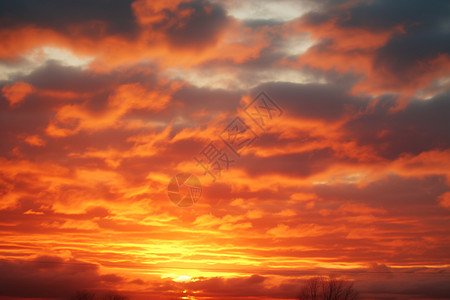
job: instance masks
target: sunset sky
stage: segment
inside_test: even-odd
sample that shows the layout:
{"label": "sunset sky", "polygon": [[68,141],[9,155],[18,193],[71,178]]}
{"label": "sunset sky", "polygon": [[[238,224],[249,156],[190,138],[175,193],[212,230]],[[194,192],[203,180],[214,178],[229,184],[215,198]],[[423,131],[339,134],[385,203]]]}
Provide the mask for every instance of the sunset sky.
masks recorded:
{"label": "sunset sky", "polygon": [[[77,291],[116,291],[132,299],[251,300],[295,299],[304,281],[314,275],[331,275],[354,282],[363,299],[450,299],[450,1],[441,0],[244,0],[108,0],[17,0],[0,2],[0,299],[68,299]],[[201,183],[202,195],[194,205],[180,208],[169,199],[167,188],[175,174],[193,174]],[[221,174],[206,172],[203,163],[208,146],[222,151]],[[234,153],[228,143],[231,128],[245,128],[240,150]],[[266,97],[264,109],[257,95]]]}

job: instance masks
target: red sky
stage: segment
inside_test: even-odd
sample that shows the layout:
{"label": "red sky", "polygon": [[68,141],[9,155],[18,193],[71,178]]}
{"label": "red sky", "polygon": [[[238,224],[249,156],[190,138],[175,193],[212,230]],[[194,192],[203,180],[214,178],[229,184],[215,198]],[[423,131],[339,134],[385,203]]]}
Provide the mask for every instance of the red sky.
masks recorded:
{"label": "red sky", "polygon": [[[450,299],[450,80],[449,5],[444,1],[333,1],[291,0],[81,1],[22,0],[0,3],[0,299],[67,299],[78,290],[115,290],[133,299],[252,300],[295,299],[304,281],[314,275],[332,275],[354,282],[363,299]],[[238,116],[255,138],[215,181],[194,161],[211,142],[232,157],[222,139],[228,125]],[[167,187],[172,177],[182,172],[198,176],[202,186],[202,196],[192,207],[180,208],[168,200]],[[261,90],[279,107],[260,129],[244,111]]]}

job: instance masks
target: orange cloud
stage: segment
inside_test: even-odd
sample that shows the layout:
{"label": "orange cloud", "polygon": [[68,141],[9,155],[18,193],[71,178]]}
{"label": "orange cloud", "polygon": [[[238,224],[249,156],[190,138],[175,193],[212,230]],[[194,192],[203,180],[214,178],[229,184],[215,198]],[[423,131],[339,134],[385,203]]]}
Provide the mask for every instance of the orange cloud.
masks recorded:
{"label": "orange cloud", "polygon": [[[316,25],[310,25],[303,18],[290,25],[294,31],[308,33],[316,40],[318,44],[312,47],[303,54],[298,57],[297,62],[298,67],[307,65],[325,70],[330,70],[334,69],[342,73],[350,71],[364,74],[371,77],[373,73],[374,51],[385,45],[388,40],[396,33],[404,32],[401,27],[396,27],[392,29],[384,31],[371,32],[363,29],[353,28],[343,28],[336,24],[337,19],[332,19],[322,24]],[[330,43],[325,41],[330,39]]]}
{"label": "orange cloud", "polygon": [[51,122],[47,128],[47,134],[54,136],[65,136],[74,134],[81,130],[102,130],[107,128],[119,126],[120,124],[119,119],[131,110],[159,111],[165,108],[169,103],[171,93],[180,87],[177,83],[173,83],[169,87],[152,90],[148,90],[139,83],[120,85],[108,99],[108,104],[105,110],[100,112],[92,112],[88,110],[85,104],[66,105],[60,108],[55,116],[55,120]]}
{"label": "orange cloud", "polygon": [[446,208],[450,208],[450,192],[447,192],[445,193],[438,198],[439,202],[440,205]]}
{"label": "orange cloud", "polygon": [[33,146],[43,146],[47,143],[38,135],[33,135],[25,138],[25,141],[29,144]]}
{"label": "orange cloud", "polygon": [[16,82],[12,85],[7,85],[3,86],[2,91],[4,97],[8,99],[10,107],[14,107],[19,105],[25,98],[28,95],[34,92],[34,90],[33,86],[25,82]]}

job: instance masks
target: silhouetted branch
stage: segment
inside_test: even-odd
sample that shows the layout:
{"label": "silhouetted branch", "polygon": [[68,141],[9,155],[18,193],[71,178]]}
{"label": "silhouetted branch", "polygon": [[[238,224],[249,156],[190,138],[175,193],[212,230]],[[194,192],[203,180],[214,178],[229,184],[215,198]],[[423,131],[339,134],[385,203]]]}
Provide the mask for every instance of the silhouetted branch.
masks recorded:
{"label": "silhouetted branch", "polygon": [[331,277],[314,277],[308,280],[302,288],[299,295],[299,300],[358,300],[358,294],[354,288],[352,282],[347,281],[338,279]]}

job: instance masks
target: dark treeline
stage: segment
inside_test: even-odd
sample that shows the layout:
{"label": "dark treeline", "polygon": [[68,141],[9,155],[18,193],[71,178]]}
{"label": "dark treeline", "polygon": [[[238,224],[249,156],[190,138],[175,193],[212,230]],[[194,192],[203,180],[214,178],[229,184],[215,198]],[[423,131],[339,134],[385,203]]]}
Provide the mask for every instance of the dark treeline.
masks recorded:
{"label": "dark treeline", "polygon": [[298,297],[299,300],[355,300],[359,299],[358,293],[354,288],[352,282],[338,279],[331,277],[326,277],[318,276],[309,279],[305,283],[302,288]]}
{"label": "dark treeline", "polygon": [[75,293],[75,295],[70,299],[73,300],[129,300],[129,298],[115,292],[110,291],[103,294],[98,294],[94,292],[88,291],[79,291]]}
{"label": "dark treeline", "polygon": [[[309,279],[302,286],[298,295],[297,299],[302,300],[359,300],[359,293],[354,289],[353,283],[349,281],[339,279],[332,277],[317,276]],[[69,300],[129,300],[129,298],[116,292],[111,291],[101,294],[90,291],[79,291]],[[182,296],[173,298],[174,300],[185,299]]]}

